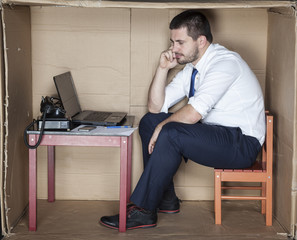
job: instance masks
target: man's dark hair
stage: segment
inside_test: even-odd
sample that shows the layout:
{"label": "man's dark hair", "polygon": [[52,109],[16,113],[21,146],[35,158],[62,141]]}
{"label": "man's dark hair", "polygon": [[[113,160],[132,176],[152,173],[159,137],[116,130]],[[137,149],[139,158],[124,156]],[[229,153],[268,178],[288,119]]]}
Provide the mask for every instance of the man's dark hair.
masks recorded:
{"label": "man's dark hair", "polygon": [[187,29],[188,34],[193,40],[197,40],[199,36],[204,35],[208,41],[208,42],[212,43],[213,38],[212,35],[210,25],[207,19],[203,14],[196,10],[187,10],[174,17],[171,22],[169,27],[171,30],[186,27]]}

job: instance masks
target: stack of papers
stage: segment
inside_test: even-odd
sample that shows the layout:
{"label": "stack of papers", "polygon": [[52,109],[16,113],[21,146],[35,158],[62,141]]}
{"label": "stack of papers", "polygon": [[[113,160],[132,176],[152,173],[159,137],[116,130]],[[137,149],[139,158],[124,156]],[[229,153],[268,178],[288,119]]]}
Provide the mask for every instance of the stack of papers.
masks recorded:
{"label": "stack of papers", "polygon": [[102,126],[94,126],[95,128],[91,130],[88,131],[84,130],[79,130],[82,128],[87,126],[85,125],[81,125],[71,130],[72,135],[73,134],[82,135],[94,135],[113,136],[129,136],[138,128],[133,128],[125,126],[110,126],[106,127]]}

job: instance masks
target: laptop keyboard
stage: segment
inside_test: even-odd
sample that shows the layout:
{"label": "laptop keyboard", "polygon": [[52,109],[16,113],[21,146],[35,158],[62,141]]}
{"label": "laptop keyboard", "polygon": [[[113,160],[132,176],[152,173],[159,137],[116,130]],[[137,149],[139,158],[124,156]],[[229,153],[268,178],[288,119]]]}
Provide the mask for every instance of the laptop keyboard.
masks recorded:
{"label": "laptop keyboard", "polygon": [[100,121],[104,121],[107,117],[111,115],[111,113],[109,112],[93,112],[89,114],[86,118],[87,120]]}

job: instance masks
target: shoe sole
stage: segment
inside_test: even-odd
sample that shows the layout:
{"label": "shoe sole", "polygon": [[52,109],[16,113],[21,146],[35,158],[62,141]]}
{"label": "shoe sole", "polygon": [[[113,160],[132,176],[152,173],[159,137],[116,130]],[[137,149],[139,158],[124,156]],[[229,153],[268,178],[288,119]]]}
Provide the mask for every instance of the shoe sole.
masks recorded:
{"label": "shoe sole", "polygon": [[158,212],[160,213],[171,214],[175,214],[180,212],[179,208],[178,210],[160,210],[159,208]]}
{"label": "shoe sole", "polygon": [[[157,226],[157,224],[153,224],[149,225],[143,225],[127,228],[125,229],[127,230],[131,230],[141,228],[152,228]],[[118,230],[120,228],[112,226],[111,226],[102,222],[101,220],[100,223],[101,224],[104,226],[109,228]]]}

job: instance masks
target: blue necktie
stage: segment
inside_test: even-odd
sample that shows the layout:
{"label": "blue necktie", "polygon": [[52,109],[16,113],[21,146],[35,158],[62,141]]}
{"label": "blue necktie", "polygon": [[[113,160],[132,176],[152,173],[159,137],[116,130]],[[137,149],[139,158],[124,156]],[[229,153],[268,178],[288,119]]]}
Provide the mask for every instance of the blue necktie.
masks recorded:
{"label": "blue necktie", "polygon": [[194,89],[195,83],[195,78],[198,72],[199,71],[195,68],[193,68],[192,76],[191,77],[191,81],[189,94],[189,98],[193,96],[195,92],[195,87]]}

